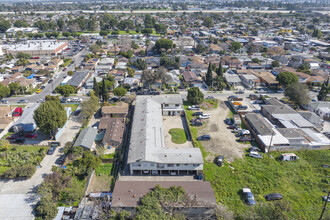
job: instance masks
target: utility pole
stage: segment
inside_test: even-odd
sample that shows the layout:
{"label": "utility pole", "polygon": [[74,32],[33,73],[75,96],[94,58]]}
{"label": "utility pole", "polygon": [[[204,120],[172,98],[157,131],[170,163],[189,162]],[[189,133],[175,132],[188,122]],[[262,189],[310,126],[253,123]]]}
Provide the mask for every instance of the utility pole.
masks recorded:
{"label": "utility pole", "polygon": [[330,191],[328,191],[328,195],[327,195],[325,203],[320,217],[319,220],[321,220],[326,209],[327,204],[330,196]]}
{"label": "utility pole", "polygon": [[272,130],[272,134],[271,138],[268,149],[268,156],[270,156],[270,150],[273,138],[275,132],[273,131]]}

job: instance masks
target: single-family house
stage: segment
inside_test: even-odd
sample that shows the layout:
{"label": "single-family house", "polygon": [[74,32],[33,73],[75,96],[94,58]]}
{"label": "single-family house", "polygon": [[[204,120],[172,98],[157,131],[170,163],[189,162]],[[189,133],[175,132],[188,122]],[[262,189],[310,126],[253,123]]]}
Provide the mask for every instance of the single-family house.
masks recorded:
{"label": "single-family house", "polygon": [[126,116],[128,113],[129,108],[129,104],[128,104],[124,102],[117,102],[116,105],[107,106],[103,106],[101,110],[102,117],[126,117]]}
{"label": "single-family house", "polygon": [[95,143],[94,141],[97,134],[97,129],[93,127],[88,127],[84,129],[83,129],[80,133],[77,139],[74,144],[74,146],[80,146],[84,148],[86,150],[92,151],[95,150]]}

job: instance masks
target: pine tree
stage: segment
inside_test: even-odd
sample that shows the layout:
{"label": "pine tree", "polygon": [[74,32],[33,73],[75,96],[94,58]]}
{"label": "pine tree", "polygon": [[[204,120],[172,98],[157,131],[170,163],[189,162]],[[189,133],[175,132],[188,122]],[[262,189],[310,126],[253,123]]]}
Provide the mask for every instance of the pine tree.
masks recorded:
{"label": "pine tree", "polygon": [[93,89],[95,93],[95,96],[99,97],[100,95],[100,89],[98,83],[97,84],[96,78],[94,78],[93,85]]}
{"label": "pine tree", "polygon": [[317,97],[319,101],[326,101],[327,97],[328,94],[330,89],[329,84],[329,77],[326,82],[323,83],[320,91]]}
{"label": "pine tree", "polygon": [[217,70],[217,75],[222,78],[223,78],[223,75],[224,71],[222,65],[221,59],[220,58],[219,67]]}
{"label": "pine tree", "polygon": [[107,88],[106,87],[105,80],[103,77],[102,83],[101,94],[103,102],[107,100],[108,100],[109,96]]}
{"label": "pine tree", "polygon": [[212,84],[213,79],[212,78],[212,70],[211,63],[209,63],[209,64],[206,76],[206,84],[209,86],[213,85]]}

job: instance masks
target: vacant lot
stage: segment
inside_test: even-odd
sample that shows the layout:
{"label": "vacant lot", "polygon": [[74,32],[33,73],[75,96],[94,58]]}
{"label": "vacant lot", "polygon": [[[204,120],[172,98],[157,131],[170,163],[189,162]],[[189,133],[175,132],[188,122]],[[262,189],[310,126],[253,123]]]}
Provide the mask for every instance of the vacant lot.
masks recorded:
{"label": "vacant lot", "polygon": [[[329,163],[330,151],[326,150],[320,151],[306,151],[294,152],[301,158],[297,161],[293,162],[283,162],[276,159],[282,154],[279,152],[272,152],[271,154],[275,159],[271,159],[265,154],[263,159],[252,158],[247,156],[242,159],[237,159],[231,164],[226,163],[221,168],[208,161],[204,166],[205,179],[211,182],[213,188],[218,202],[223,204],[230,208],[236,215],[246,219],[251,217],[251,213],[257,213],[264,209],[268,214],[272,212],[285,216],[289,219],[318,219],[322,210],[324,203],[321,197],[326,195],[329,189],[329,182],[330,168],[322,168],[322,164]],[[256,200],[256,206],[252,208],[244,204],[240,196],[240,193],[243,187],[250,187]],[[266,202],[263,196],[269,193],[281,193],[283,198],[276,210],[272,205],[275,202]],[[330,219],[330,214],[329,209],[323,219]],[[266,215],[267,219],[272,219],[271,215]]]}
{"label": "vacant lot", "polygon": [[0,175],[4,172],[12,167],[16,166],[33,165],[37,165],[41,162],[45,155],[47,151],[48,147],[31,146],[27,145],[22,146],[10,145],[6,146],[6,143],[4,142],[5,144],[2,145],[2,148],[0,152]]}
{"label": "vacant lot", "polygon": [[[249,147],[249,145],[238,143],[236,140],[235,134],[231,133],[231,129],[227,129],[227,125],[223,122],[226,118],[230,111],[224,102],[220,102],[218,107],[214,109],[208,110],[204,110],[202,111],[211,115],[211,119],[204,119],[204,126],[194,128],[193,131],[196,130],[197,132],[197,136],[207,134],[211,135],[211,141],[204,141],[203,144],[205,150],[215,156],[219,154],[224,156],[227,161],[232,162],[236,158],[242,158],[245,148]],[[190,121],[192,111],[187,111],[187,116]],[[212,161],[215,157],[207,157],[207,161]]]}

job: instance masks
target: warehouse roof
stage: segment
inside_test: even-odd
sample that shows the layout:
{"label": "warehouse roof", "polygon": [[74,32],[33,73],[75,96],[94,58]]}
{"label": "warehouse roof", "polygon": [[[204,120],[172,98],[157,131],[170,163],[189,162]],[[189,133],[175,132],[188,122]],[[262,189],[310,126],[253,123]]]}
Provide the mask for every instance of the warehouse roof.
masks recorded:
{"label": "warehouse roof", "polygon": [[56,40],[32,40],[28,41],[24,41],[23,43],[19,43],[7,45],[2,45],[3,49],[14,51],[20,51],[45,50],[54,50],[61,46],[65,44],[67,42],[60,42]]}

